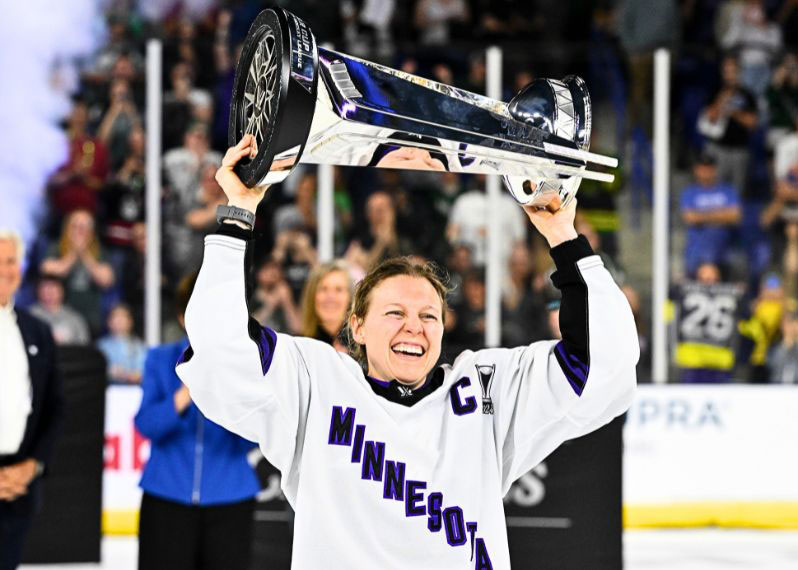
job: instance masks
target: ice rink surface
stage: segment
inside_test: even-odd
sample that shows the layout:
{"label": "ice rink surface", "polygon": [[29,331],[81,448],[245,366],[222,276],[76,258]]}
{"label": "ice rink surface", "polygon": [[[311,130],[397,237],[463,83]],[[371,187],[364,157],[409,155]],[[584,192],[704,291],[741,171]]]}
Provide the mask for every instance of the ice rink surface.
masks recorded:
{"label": "ice rink surface", "polygon": [[[697,530],[672,530],[630,531],[625,533],[625,570],[793,570],[798,569],[798,532],[701,529]],[[103,540],[103,564],[23,565],[21,570],[136,570],[136,538],[126,537],[110,537]]]}

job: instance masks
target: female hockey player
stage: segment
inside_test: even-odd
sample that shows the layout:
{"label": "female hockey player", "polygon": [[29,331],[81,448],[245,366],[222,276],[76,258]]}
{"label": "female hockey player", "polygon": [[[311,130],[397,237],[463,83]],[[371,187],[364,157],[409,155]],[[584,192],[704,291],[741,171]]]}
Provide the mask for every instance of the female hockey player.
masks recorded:
{"label": "female hockey player", "polygon": [[[402,259],[386,261],[370,272],[356,288],[349,324],[360,362],[317,340],[273,333],[249,318],[245,297],[245,254],[251,229],[240,214],[224,220],[216,233],[206,238],[203,265],[185,318],[190,344],[176,370],[205,416],[259,445],[265,455],[281,472],[283,491],[296,512],[292,564],[294,569],[508,569],[510,565],[502,498],[513,481],[535,466],[565,440],[587,434],[625,411],[632,400],[639,349],[632,313],[625,298],[587,242],[574,228],[574,205],[553,213],[526,208],[527,215],[550,244],[557,270],[552,279],[562,293],[560,323],[563,341],[543,341],[519,348],[465,351],[451,364],[439,364],[445,309],[445,287],[431,269]],[[253,151],[253,140],[247,136],[227,153],[216,177],[232,205],[253,213],[266,190],[245,188],[232,169],[236,162]]]}

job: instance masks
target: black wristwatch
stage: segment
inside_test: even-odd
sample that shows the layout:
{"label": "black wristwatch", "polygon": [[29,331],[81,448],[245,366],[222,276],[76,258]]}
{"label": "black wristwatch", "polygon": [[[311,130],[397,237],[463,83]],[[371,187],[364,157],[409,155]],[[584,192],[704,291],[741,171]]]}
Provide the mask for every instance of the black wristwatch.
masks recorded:
{"label": "black wristwatch", "polygon": [[216,221],[221,224],[225,220],[231,220],[243,223],[248,226],[250,230],[254,228],[255,222],[255,215],[251,212],[245,209],[234,206],[226,205],[218,205],[216,213]]}

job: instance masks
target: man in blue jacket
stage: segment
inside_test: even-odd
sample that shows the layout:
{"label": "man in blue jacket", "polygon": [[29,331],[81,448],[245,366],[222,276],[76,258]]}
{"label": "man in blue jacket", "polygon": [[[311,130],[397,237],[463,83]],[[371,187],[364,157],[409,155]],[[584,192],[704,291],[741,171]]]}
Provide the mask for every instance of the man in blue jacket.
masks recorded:
{"label": "man in blue jacket", "polygon": [[[151,452],[140,483],[143,490],[139,527],[139,570],[161,569],[186,570],[213,568],[247,570],[250,564],[255,498],[259,488],[256,474],[247,461],[247,453],[256,446],[206,419],[192,401],[188,391],[175,374],[175,364],[188,345],[188,339],[152,348],[147,355],[142,380],[143,400],[135,419],[136,428],[151,441]],[[182,326],[184,312],[196,279],[196,273],[184,279],[177,291],[178,318]]]}

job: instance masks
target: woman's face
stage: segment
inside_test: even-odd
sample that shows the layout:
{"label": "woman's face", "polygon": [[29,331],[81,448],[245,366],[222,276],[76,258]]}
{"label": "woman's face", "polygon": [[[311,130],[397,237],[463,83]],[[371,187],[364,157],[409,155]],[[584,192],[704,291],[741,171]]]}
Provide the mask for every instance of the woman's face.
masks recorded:
{"label": "woman's face", "polygon": [[342,271],[333,271],[321,278],[315,293],[314,306],[317,316],[322,323],[337,323],[336,328],[340,329],[343,324],[350,301],[350,296],[348,276]]}
{"label": "woman's face", "polygon": [[81,211],[77,211],[69,218],[68,234],[68,238],[72,245],[79,248],[88,244],[93,238],[93,232],[94,226],[92,216],[87,212]]}
{"label": "woman's face", "polygon": [[382,380],[395,380],[413,387],[420,386],[440,356],[443,331],[442,306],[441,300],[432,284],[426,278],[400,275],[385,279],[373,289],[370,295],[369,309],[363,322],[358,322],[354,316],[351,324],[355,341],[366,346],[369,375]]}

